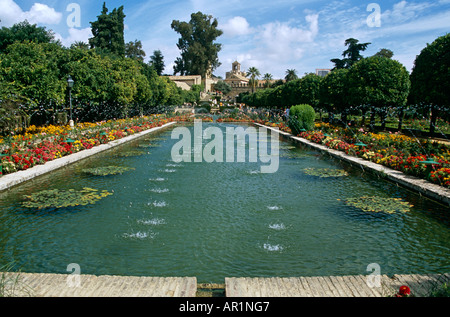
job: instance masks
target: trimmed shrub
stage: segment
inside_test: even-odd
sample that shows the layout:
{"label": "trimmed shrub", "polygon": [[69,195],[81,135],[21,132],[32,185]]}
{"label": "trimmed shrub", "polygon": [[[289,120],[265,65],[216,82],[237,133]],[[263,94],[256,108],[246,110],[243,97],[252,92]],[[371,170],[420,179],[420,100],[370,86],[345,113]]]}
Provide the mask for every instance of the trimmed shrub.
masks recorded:
{"label": "trimmed shrub", "polygon": [[304,104],[300,104],[302,105],[297,105],[290,108],[289,117],[289,126],[295,136],[301,133],[301,129],[310,130],[314,128],[315,117],[316,115],[314,109],[310,105]]}

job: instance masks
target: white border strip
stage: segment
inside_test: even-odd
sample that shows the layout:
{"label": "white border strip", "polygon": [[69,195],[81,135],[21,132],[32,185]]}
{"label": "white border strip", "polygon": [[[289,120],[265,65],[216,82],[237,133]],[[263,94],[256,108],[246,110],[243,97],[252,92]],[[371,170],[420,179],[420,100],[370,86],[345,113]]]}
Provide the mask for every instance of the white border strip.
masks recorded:
{"label": "white border strip", "polygon": [[37,165],[29,169],[22,171],[20,171],[0,177],[0,192],[30,180],[36,177],[50,172],[94,155],[117,146],[129,142],[145,135],[165,128],[177,123],[178,122],[171,122],[161,126],[153,128],[116,140],[85,150],[47,162],[41,165]]}
{"label": "white border strip", "polygon": [[[354,165],[371,170],[378,173],[382,173],[388,179],[396,183],[430,198],[450,206],[450,189],[443,187],[420,178],[404,174],[400,171],[392,169],[376,163],[365,160],[361,158],[348,155],[341,151],[331,149],[327,147],[293,135],[282,131],[277,131],[286,137],[320,151],[329,153],[330,155]],[[259,126],[275,131],[275,129],[258,123],[253,123]]]}

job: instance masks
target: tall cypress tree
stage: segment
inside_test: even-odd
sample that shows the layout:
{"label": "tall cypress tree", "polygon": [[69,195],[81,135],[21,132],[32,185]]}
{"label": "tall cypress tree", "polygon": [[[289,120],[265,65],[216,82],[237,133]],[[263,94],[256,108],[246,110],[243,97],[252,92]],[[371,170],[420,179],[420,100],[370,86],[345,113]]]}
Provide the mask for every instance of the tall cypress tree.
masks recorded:
{"label": "tall cypress tree", "polygon": [[89,39],[89,43],[93,49],[96,48],[121,56],[125,55],[124,26],[124,18],[126,17],[123,11],[123,5],[116,10],[116,7],[110,14],[104,2],[101,14],[97,17],[97,21],[91,22],[91,26],[93,37]]}

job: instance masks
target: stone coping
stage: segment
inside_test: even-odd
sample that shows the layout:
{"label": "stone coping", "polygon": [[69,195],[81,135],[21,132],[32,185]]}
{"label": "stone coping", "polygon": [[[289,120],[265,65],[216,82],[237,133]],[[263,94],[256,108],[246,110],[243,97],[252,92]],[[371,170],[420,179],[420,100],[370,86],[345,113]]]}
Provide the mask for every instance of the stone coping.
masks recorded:
{"label": "stone coping", "polygon": [[266,126],[258,123],[254,123],[255,125],[278,132],[278,133],[286,138],[290,139],[297,143],[300,143],[316,150],[327,153],[333,157],[337,158],[351,164],[376,173],[397,184],[414,191],[426,197],[434,200],[449,207],[450,205],[450,189],[443,187],[420,178],[404,174],[400,171],[395,170],[376,163],[365,160],[361,158],[348,155],[341,151],[331,149],[323,145],[315,143],[300,137],[293,136],[293,135],[275,128]]}
{"label": "stone coping", "polygon": [[159,127],[152,128],[120,139],[85,150],[47,162],[41,165],[37,165],[29,169],[10,174],[0,177],[0,192],[30,180],[36,177],[53,171],[97,154],[141,137],[148,134],[169,127],[177,122],[170,122]]}

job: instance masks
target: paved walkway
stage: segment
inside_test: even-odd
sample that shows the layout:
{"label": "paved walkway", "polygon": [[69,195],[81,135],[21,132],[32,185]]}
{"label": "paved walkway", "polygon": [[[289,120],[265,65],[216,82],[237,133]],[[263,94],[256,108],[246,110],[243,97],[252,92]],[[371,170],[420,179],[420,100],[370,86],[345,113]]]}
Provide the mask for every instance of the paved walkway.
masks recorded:
{"label": "paved walkway", "polygon": [[[18,297],[197,297],[197,281],[195,277],[144,277],[122,276],[105,276],[58,274],[12,273],[0,273],[0,284],[5,285],[4,295]],[[450,273],[440,275],[395,275],[391,277],[384,275],[379,276],[379,286],[369,287],[370,283],[376,283],[374,276],[367,275],[349,276],[304,277],[280,278],[225,278],[225,297],[386,297],[396,295],[401,285],[408,285],[414,297],[426,297],[439,286],[450,281]]]}
{"label": "paved walkway", "polygon": [[442,275],[395,275],[392,278],[381,274],[379,286],[369,287],[370,283],[374,283],[377,281],[371,276],[365,276],[361,275],[353,276],[300,277],[290,278],[226,278],[226,293],[227,297],[387,297],[395,295],[403,284],[410,287],[413,296],[418,297],[428,297],[432,291],[436,289],[439,285],[450,282],[450,274]]}
{"label": "paved walkway", "polygon": [[195,297],[197,289],[197,281],[195,277],[169,277],[165,278],[157,277],[111,276],[77,275],[67,274],[46,274],[24,273],[6,273],[3,280],[7,282],[5,293],[6,296],[20,297]]}

